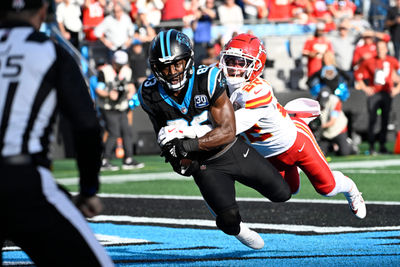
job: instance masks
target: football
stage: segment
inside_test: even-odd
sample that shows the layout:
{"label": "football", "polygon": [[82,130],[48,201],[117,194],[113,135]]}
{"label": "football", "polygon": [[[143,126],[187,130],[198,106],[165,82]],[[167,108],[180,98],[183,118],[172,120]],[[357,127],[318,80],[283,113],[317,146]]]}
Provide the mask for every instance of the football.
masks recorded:
{"label": "football", "polygon": [[185,169],[187,169],[189,167],[192,162],[192,160],[187,158],[185,158],[180,161],[180,165]]}

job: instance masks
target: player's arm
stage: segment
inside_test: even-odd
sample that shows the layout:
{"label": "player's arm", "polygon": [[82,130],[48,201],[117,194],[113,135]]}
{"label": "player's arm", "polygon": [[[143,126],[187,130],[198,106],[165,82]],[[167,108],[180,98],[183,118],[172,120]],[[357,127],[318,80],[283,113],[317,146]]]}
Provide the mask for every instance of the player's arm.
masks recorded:
{"label": "player's arm", "polygon": [[198,139],[198,148],[201,150],[210,150],[219,146],[224,145],[230,143],[234,140],[236,135],[235,114],[231,103],[225,91],[217,99],[210,109],[211,115],[213,119],[214,123],[214,129]]}
{"label": "player's arm", "polygon": [[265,108],[261,108],[254,109],[242,108],[235,111],[236,130],[236,134],[240,134],[240,133],[244,132],[252,127],[264,116],[265,112]]}
{"label": "player's arm", "polygon": [[60,111],[66,118],[70,120],[72,126],[76,150],[76,158],[80,176],[80,193],[77,200],[77,205],[86,217],[91,217],[98,214],[102,208],[100,200],[95,196],[99,188],[99,177],[98,177],[100,166],[102,149],[101,130],[94,107],[94,104],[90,97],[88,88],[77,65],[72,57],[64,49],[57,47],[58,60],[56,64],[56,83],[58,102]]}

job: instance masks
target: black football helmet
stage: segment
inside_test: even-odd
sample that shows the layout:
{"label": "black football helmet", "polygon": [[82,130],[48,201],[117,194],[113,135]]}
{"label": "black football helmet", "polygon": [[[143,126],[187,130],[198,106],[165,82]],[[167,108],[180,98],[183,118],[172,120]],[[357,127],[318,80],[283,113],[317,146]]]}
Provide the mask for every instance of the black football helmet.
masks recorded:
{"label": "black football helmet", "polygon": [[[169,89],[173,91],[179,91],[184,87],[192,75],[193,73],[194,53],[190,39],[183,33],[173,29],[162,31],[154,38],[149,48],[149,61],[151,69],[157,80],[164,84]],[[166,76],[160,71],[166,66],[174,63],[182,59],[186,59],[186,65],[183,72],[178,73],[172,76]],[[173,84],[171,80],[179,76],[183,76],[177,84]]]}

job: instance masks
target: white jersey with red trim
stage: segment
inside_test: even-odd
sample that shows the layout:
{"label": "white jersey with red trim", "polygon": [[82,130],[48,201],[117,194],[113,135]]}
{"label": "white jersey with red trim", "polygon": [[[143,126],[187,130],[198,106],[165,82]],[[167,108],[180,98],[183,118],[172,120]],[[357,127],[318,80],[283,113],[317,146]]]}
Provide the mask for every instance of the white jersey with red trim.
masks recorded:
{"label": "white jersey with red trim", "polygon": [[271,157],[282,153],[286,151],[294,144],[297,134],[297,129],[286,110],[278,102],[273,93],[271,85],[265,80],[260,78],[256,78],[240,89],[236,90],[231,94],[230,99],[235,109],[235,113],[237,129],[237,133],[242,135],[246,141],[256,149],[259,153],[265,157]]}

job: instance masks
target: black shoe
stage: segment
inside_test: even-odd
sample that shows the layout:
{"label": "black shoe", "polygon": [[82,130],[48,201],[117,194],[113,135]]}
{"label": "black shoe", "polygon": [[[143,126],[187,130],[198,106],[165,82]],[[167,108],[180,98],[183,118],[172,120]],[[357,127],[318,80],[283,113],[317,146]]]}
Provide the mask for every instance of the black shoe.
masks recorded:
{"label": "black shoe", "polygon": [[99,170],[104,171],[115,171],[119,170],[119,167],[114,165],[109,162],[109,160],[105,159],[103,159],[102,162],[101,169]]}
{"label": "black shoe", "polygon": [[144,163],[140,163],[138,162],[134,159],[130,157],[129,157],[125,159],[122,165],[122,169],[125,170],[139,169],[144,167],[145,165]]}
{"label": "black shoe", "polygon": [[383,147],[380,148],[379,153],[382,154],[390,154],[390,153],[387,149],[387,148],[383,146]]}

